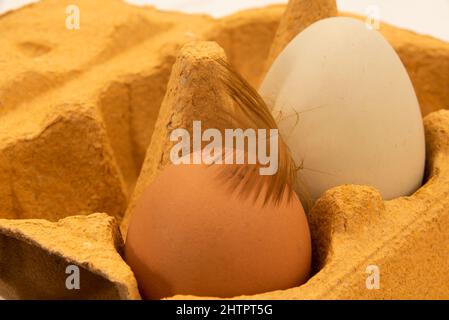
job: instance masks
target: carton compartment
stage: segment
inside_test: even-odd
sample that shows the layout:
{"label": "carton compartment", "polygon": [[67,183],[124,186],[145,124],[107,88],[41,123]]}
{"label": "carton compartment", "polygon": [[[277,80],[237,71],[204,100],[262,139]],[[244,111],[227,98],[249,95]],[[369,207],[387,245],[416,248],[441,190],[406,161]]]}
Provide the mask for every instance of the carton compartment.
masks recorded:
{"label": "carton compartment", "polygon": [[[0,77],[0,293],[7,298],[78,298],[89,299],[104,298],[139,299],[136,281],[120,254],[133,201],[143,187],[152,180],[165,161],[152,153],[155,148],[167,148],[166,138],[161,130],[157,131],[157,123],[171,112],[159,112],[165,96],[171,94],[167,86],[174,63],[183,45],[194,40],[212,40],[222,47],[229,62],[255,87],[260,83],[274,36],[285,6],[277,6],[245,11],[217,20],[204,16],[158,11],[150,7],[134,7],[117,0],[109,0],[107,5],[87,0],[71,1],[83,11],[82,26],[79,32],[68,32],[62,22],[66,4],[57,0],[45,0],[0,17],[0,66],[2,70]],[[313,258],[314,276],[301,287],[237,298],[266,299],[328,299],[449,298],[449,276],[445,267],[448,260],[449,194],[449,110],[449,93],[449,43],[383,24],[379,30],[396,50],[407,69],[417,94],[425,120],[427,157],[425,183],[414,195],[384,202],[376,190],[368,186],[345,185],[326,191],[308,214],[313,240]],[[88,284],[80,291],[65,291],[65,266],[68,261],[80,267],[81,277]],[[379,266],[381,283],[379,291],[366,289],[367,266]],[[175,119],[187,123],[194,113]]]}

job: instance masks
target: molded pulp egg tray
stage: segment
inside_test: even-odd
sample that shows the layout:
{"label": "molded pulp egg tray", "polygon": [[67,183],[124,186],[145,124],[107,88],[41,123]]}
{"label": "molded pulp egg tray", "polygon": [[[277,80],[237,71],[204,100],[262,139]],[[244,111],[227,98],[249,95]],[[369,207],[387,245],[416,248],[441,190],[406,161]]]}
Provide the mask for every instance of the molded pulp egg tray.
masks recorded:
{"label": "molded pulp egg tray", "polygon": [[[276,6],[246,11],[217,20],[204,15],[190,15],[172,12],[160,12],[151,7],[135,7],[119,1],[70,1],[79,6],[82,14],[81,28],[75,32],[68,31],[64,25],[66,1],[46,0],[0,16],[0,296],[15,299],[44,298],[93,299],[140,299],[136,281],[131,270],[122,258],[123,242],[130,210],[136,198],[168,162],[169,136],[170,127],[189,126],[195,118],[209,123],[227,97],[213,76],[217,59],[225,57],[255,88],[260,83],[269,49],[286,6]],[[378,190],[368,186],[344,185],[328,190],[316,203],[308,214],[313,244],[313,276],[301,287],[236,298],[265,299],[330,299],[449,298],[449,110],[449,56],[449,43],[383,24],[379,30],[397,51],[413,82],[423,112],[426,138],[426,177],[423,186],[411,196],[383,202]],[[80,290],[66,290],[65,285],[67,263],[79,266],[83,285]],[[380,271],[380,290],[367,290],[367,267],[377,265]],[[175,296],[174,298],[194,298],[190,296]]]}

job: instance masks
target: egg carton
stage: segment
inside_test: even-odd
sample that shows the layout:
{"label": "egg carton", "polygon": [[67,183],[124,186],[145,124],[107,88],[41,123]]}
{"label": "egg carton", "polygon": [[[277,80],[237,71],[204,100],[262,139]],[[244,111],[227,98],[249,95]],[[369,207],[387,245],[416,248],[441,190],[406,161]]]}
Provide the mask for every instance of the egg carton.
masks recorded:
{"label": "egg carton", "polygon": [[[213,123],[215,112],[228,97],[211,76],[216,59],[225,58],[256,88],[260,82],[267,65],[282,45],[304,26],[294,25],[298,18],[289,14],[300,1],[291,1],[288,10],[283,5],[245,11],[217,20],[207,16],[158,11],[151,7],[134,7],[117,0],[100,1],[80,0],[71,2],[79,7],[82,15],[80,29],[71,31],[64,25],[66,4],[57,0],[46,0],[0,16],[0,63],[2,72],[0,80],[0,296],[16,299],[42,298],[97,299],[140,299],[133,272],[123,260],[123,241],[130,213],[138,196],[168,162],[169,129],[181,125],[189,126],[194,118]],[[308,214],[313,243],[313,276],[301,287],[237,298],[250,299],[326,299],[449,298],[449,276],[446,271],[449,261],[449,171],[449,111],[440,109],[449,108],[449,43],[383,24],[379,30],[397,51],[413,82],[422,110],[426,134],[426,182],[413,196],[384,201],[374,187],[346,185],[327,190]],[[78,290],[66,290],[67,269],[78,266],[83,285]],[[322,7],[310,8],[309,23],[329,14],[336,15],[336,9],[325,6],[330,1],[317,1]],[[380,287],[369,286],[373,272],[378,272]],[[185,83],[181,77],[188,73],[195,81]],[[174,299],[199,297],[174,296]]]}

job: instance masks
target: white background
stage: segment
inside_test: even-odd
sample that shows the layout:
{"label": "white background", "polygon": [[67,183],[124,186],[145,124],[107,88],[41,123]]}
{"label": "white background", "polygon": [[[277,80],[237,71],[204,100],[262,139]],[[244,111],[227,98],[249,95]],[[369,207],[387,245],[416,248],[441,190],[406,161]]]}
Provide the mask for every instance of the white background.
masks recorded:
{"label": "white background", "polygon": [[[380,12],[380,19],[391,24],[410,29],[423,34],[428,34],[444,40],[449,41],[449,0],[337,0],[339,10],[356,13],[364,15],[367,9],[370,5],[378,5]],[[215,17],[219,17],[234,13],[239,10],[255,7],[261,7],[269,4],[286,3],[288,0],[126,0],[128,2],[140,5],[147,4],[154,5],[163,10],[178,10],[190,13],[203,13],[211,15]],[[33,2],[33,0],[0,0],[0,14],[28,3]],[[90,0],[93,1],[103,1],[101,0]]]}

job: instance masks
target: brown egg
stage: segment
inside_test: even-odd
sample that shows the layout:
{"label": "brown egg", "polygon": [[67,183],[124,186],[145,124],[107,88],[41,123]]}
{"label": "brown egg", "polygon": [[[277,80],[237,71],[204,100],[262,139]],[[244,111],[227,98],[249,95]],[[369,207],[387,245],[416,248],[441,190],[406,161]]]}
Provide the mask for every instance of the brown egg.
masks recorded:
{"label": "brown egg", "polygon": [[191,165],[168,166],[143,193],[137,203],[130,223],[126,244],[126,259],[136,276],[143,298],[156,299],[181,294],[201,296],[228,297],[253,294],[297,286],[305,282],[309,275],[311,260],[311,243],[307,220],[301,204],[295,194],[289,202],[287,192],[277,205],[272,200],[264,206],[264,198],[267,188],[263,188],[258,198],[239,196],[239,187],[232,192],[220,176],[224,165]]}

